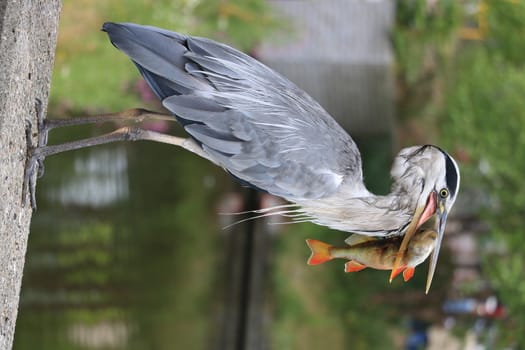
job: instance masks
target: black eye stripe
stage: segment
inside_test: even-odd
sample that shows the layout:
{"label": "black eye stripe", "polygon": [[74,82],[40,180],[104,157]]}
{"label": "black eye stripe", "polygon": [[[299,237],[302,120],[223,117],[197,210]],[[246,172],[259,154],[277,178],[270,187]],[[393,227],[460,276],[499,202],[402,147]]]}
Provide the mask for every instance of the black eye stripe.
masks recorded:
{"label": "black eye stripe", "polygon": [[442,149],[436,146],[434,146],[442,152],[445,157],[446,169],[446,173],[445,177],[447,188],[449,189],[449,193],[450,197],[454,197],[456,193],[458,185],[459,177],[458,170],[455,165],[454,162],[448,154]]}
{"label": "black eye stripe", "polygon": [[407,159],[418,154],[419,153],[430,147],[433,147],[439,150],[444,155],[445,159],[445,167],[446,172],[445,177],[446,185],[449,191],[449,197],[454,198],[457,192],[459,183],[459,176],[458,169],[453,159],[444,150],[439,147],[432,145],[426,145],[422,146],[415,150],[411,155],[407,156]]}
{"label": "black eye stripe", "polygon": [[453,162],[449,155],[444,152],[443,152],[445,156],[446,166],[446,183],[450,193],[451,197],[454,197],[457,190],[458,179],[458,175],[456,167]]}

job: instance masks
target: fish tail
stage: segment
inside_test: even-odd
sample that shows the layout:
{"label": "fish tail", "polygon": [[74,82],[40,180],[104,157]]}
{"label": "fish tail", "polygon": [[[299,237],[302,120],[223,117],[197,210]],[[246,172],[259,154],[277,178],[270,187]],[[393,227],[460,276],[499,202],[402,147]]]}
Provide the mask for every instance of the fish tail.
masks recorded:
{"label": "fish tail", "polygon": [[317,265],[333,259],[330,253],[331,245],[320,241],[311,239],[307,239],[306,242],[311,250],[311,255],[306,263],[309,265]]}

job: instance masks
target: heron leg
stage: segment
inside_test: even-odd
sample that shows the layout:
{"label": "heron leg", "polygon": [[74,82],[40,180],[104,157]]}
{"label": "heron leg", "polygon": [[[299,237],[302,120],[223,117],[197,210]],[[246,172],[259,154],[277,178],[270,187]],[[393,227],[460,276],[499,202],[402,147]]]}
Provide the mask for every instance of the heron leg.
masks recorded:
{"label": "heron leg", "polygon": [[179,146],[212,162],[217,164],[193,139],[178,137],[137,127],[126,126],[106,134],[56,145],[47,145],[49,131],[55,128],[78,125],[112,121],[127,121],[140,122],[149,119],[176,121],[175,117],[141,109],[133,109],[122,112],[88,117],[68,119],[45,120],[42,111],[41,101],[37,100],[36,107],[38,122],[38,140],[36,146],[33,142],[32,125],[28,120],[26,128],[27,154],[22,195],[22,205],[26,204],[28,194],[33,209],[36,209],[36,180],[42,176],[44,172],[43,160],[48,156],[68,151],[120,141],[131,141],[146,140]]}
{"label": "heron leg", "polygon": [[146,140],[179,146],[187,150],[215,163],[202,149],[193,139],[179,137],[145,129],[138,127],[132,127],[126,126],[109,133],[98,136],[78,140],[56,145],[48,145],[35,148],[32,153],[32,156],[38,159],[43,159],[48,156],[68,151],[120,141],[133,141]]}
{"label": "heron leg", "polygon": [[63,127],[79,125],[120,121],[129,121],[139,123],[148,120],[162,120],[176,122],[174,116],[151,111],[139,108],[135,108],[119,112],[103,114],[78,118],[58,119],[47,119],[43,120],[42,125],[39,125],[39,135],[42,133],[47,135],[47,132],[53,129]]}

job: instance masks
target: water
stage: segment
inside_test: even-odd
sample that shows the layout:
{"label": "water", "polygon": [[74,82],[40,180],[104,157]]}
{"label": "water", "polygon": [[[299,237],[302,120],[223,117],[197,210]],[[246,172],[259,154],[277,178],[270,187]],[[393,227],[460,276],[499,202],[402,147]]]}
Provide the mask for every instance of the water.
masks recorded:
{"label": "water", "polygon": [[169,146],[148,143],[126,144],[122,143],[62,154],[46,159],[46,175],[38,182],[37,195],[38,209],[33,218],[23,282],[14,349],[191,349],[208,348],[214,333],[213,315],[222,300],[223,251],[224,235],[217,220],[217,206],[222,195],[231,187],[229,179],[221,170],[188,153]]}

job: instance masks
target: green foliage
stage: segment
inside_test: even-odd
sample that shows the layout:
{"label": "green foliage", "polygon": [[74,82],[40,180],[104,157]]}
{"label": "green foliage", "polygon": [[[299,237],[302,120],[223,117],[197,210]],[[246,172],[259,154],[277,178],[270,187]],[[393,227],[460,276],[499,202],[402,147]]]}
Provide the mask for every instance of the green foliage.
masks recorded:
{"label": "green foliage", "polygon": [[491,233],[491,239],[501,245],[503,248],[502,252],[492,253],[484,258],[484,267],[491,279],[492,286],[498,291],[499,296],[504,303],[504,306],[509,314],[509,318],[505,319],[501,331],[500,341],[506,344],[512,343],[525,344],[525,334],[523,330],[525,326],[525,256],[523,253],[523,231],[521,227],[517,227],[513,230],[509,229],[501,230],[495,227]]}
{"label": "green foliage", "polygon": [[246,51],[252,50],[254,46],[267,37],[277,28],[281,27],[281,23],[276,19],[269,5],[266,1],[256,0],[231,0],[229,1],[201,1],[195,8],[195,16],[197,17],[198,25],[197,30],[204,35],[211,35],[221,41],[230,43],[240,49]]}
{"label": "green foliage", "polygon": [[523,185],[523,175],[525,171],[525,98],[525,72],[522,66],[511,65],[512,58],[501,51],[495,54],[490,47],[481,47],[464,54],[462,60],[453,74],[447,97],[444,122],[446,129],[443,134],[448,143],[467,151],[471,159],[470,163],[463,167],[466,181],[479,186],[485,193],[489,194],[491,200],[484,216],[491,223],[491,239],[505,247],[504,253],[488,254],[484,260],[484,267],[493,285],[510,311],[512,321],[503,328],[513,330],[517,341],[525,344],[525,338],[520,330],[525,328],[525,283],[525,261],[523,257],[524,238],[522,233],[524,224],[525,192]]}
{"label": "green foliage", "polygon": [[485,0],[487,23],[487,48],[489,53],[497,55],[515,65],[522,65],[525,61],[524,55],[525,49],[525,2],[521,0]]}
{"label": "green foliage", "polygon": [[409,84],[413,84],[422,79],[428,74],[429,67],[439,63],[442,57],[449,55],[453,46],[451,41],[457,29],[461,23],[461,11],[460,2],[453,0],[439,0],[431,5],[428,1],[410,0],[398,2],[396,10],[396,26],[393,32],[392,37],[397,60],[398,71],[401,78]]}
{"label": "green foliage", "polygon": [[[501,215],[520,214],[525,206],[525,191],[522,186],[525,161],[523,154],[525,147],[525,135],[523,131],[525,124],[525,74],[522,68],[507,64],[502,58],[492,56],[485,49],[477,49],[465,55],[456,70],[451,75],[450,88],[447,94],[444,124],[448,126],[443,136],[457,147],[466,147],[475,167],[469,175],[474,176],[497,200],[503,210],[492,213],[497,216]],[[479,163],[483,171],[479,171]]]}

